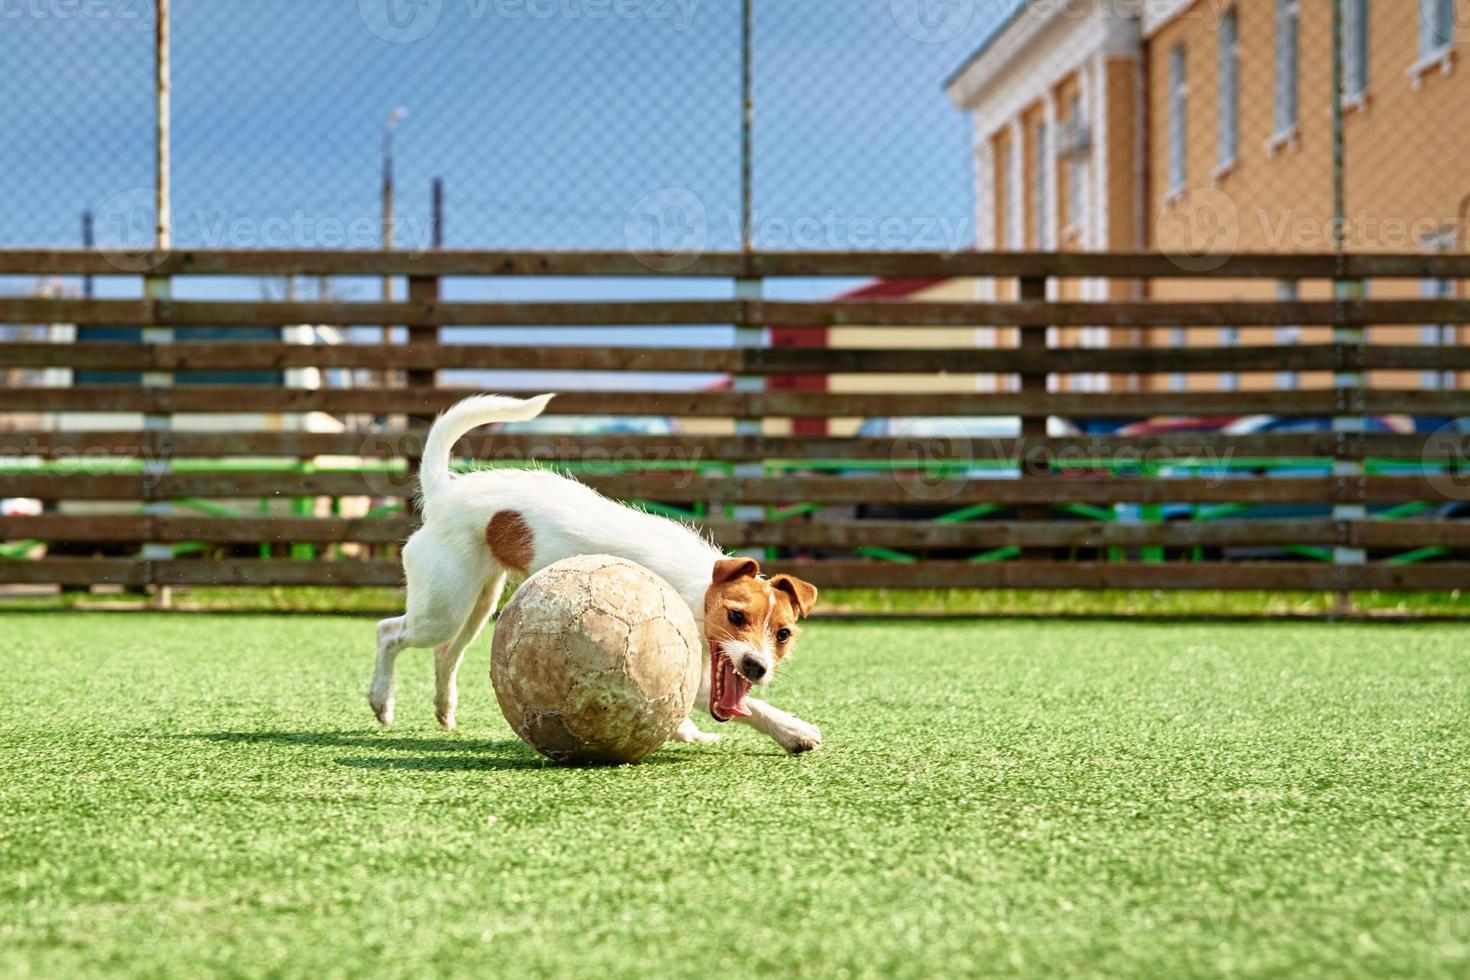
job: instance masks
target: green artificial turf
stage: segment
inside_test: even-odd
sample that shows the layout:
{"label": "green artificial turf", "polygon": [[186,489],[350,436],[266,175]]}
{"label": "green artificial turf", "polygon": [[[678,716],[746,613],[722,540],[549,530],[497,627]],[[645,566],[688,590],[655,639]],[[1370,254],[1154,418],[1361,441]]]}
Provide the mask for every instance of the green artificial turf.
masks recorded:
{"label": "green artificial turf", "polygon": [[511,737],[495,706],[482,639],[464,669],[460,733],[433,727],[427,654],[402,657],[398,727],[378,732],[362,697],[371,665],[372,622],[350,618],[13,613],[0,619],[0,976],[555,976],[1376,975],[1464,977],[1470,970],[1470,657],[1463,627],[1302,624],[815,623],[770,697],[824,727],[824,748],[797,759],[743,728],[715,746],[668,746],[634,767],[574,770],[545,766]]}

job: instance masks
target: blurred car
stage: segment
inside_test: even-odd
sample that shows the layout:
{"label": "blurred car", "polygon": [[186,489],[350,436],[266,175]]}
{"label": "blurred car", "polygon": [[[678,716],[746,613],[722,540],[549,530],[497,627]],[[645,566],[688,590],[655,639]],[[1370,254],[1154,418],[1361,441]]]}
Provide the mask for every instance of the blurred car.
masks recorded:
{"label": "blurred car", "polygon": [[522,422],[503,423],[497,431],[524,434],[589,435],[616,434],[645,435],[673,435],[679,431],[677,421],[671,417],[651,416],[624,416],[544,415],[535,419]]}
{"label": "blurred car", "polygon": [[[928,491],[941,485],[926,480],[924,463],[944,471],[943,479],[954,479],[957,484],[966,480],[1008,480],[1021,478],[1020,462],[1011,456],[997,454],[989,458],[972,456],[975,442],[1017,438],[1021,435],[1022,421],[1019,416],[939,416],[925,417],[869,418],[859,425],[857,436],[896,439],[891,473],[897,481],[914,480],[916,501],[929,497],[930,501],[914,505],[858,504],[851,515],[858,519],[889,520],[926,520],[954,512],[958,507],[942,500],[938,492],[931,498]],[[1052,415],[1047,420],[1048,437],[1074,437],[1082,434],[1075,424]],[[1015,517],[1014,508],[1007,507],[985,513],[985,520]],[[853,468],[842,475],[854,477],[872,476],[873,468]],[[968,459],[968,464],[955,470],[946,464],[950,459]],[[925,552],[932,557],[945,557],[938,553]]]}
{"label": "blurred car", "polygon": [[[957,439],[1018,438],[1021,433],[1021,418],[1017,416],[940,416],[926,417],[870,418],[860,424],[857,436],[890,437],[908,436],[918,438]],[[1077,436],[1082,431],[1070,421],[1056,416],[1049,416],[1047,420],[1047,435],[1054,437]]]}
{"label": "blurred car", "polygon": [[40,515],[43,511],[42,500],[31,498],[16,497],[0,499],[0,516],[12,517]]}
{"label": "blurred car", "polygon": [[[1326,416],[1303,416],[1297,417],[1261,415],[1242,416],[1223,428],[1226,435],[1245,435],[1275,433],[1307,433],[1332,431],[1333,418]],[[1365,431],[1373,433],[1412,434],[1415,430],[1415,422],[1411,416],[1396,415],[1372,415],[1366,417]]]}
{"label": "blurred car", "polygon": [[1238,416],[1205,416],[1161,417],[1133,422],[1119,428],[1115,433],[1120,436],[1140,437],[1181,433],[1208,433],[1220,431],[1236,420]]}
{"label": "blurred car", "polygon": [[[1216,519],[1245,520],[1329,518],[1332,514],[1331,504],[1256,504],[1238,507],[1227,505],[1198,506],[1186,503],[1169,503],[1145,509],[1132,503],[1118,506],[1119,519],[1130,521],[1154,520],[1173,521],[1199,519],[1217,515]],[[1314,460],[1280,460],[1267,464],[1253,460],[1244,464],[1227,459],[1161,468],[1156,474],[1161,477],[1202,477],[1218,479],[1319,477],[1331,474],[1331,463]],[[1333,418],[1329,416],[1293,416],[1249,415],[1230,420],[1219,431],[1228,436],[1332,432]],[[1372,415],[1365,418],[1365,431],[1372,433],[1409,434],[1414,431],[1414,420],[1406,415]],[[1249,558],[1276,558],[1289,556],[1290,549],[1258,547],[1228,549],[1221,555],[1217,554],[1206,557]],[[1387,511],[1387,505],[1371,505],[1369,513]],[[1420,468],[1417,462],[1410,468],[1416,473]]]}

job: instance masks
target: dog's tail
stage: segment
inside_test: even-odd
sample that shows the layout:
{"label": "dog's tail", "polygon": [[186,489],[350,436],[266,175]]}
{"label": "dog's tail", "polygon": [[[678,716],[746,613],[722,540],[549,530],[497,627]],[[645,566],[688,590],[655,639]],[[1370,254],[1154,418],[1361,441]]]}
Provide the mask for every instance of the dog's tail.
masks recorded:
{"label": "dog's tail", "polygon": [[524,400],[500,395],[480,395],[467,398],[452,406],[435,420],[427,437],[420,466],[420,492],[426,502],[434,497],[450,480],[450,453],[456,442],[469,431],[481,425],[497,422],[525,421],[533,419],[542,413],[554,394],[544,394]]}

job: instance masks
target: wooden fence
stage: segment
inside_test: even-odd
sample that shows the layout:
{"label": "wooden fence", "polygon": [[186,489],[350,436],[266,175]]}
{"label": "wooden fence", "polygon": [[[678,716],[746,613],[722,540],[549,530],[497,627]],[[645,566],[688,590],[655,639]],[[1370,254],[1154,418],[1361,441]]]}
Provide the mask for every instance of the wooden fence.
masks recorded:
{"label": "wooden fence", "polygon": [[[550,413],[734,421],[727,432],[645,435],[480,434],[466,441],[481,458],[562,463],[603,492],[702,523],[727,548],[752,549],[824,586],[1089,588],[1444,589],[1470,587],[1470,520],[1459,519],[1470,492],[1454,425],[1436,434],[1365,431],[1369,415],[1470,416],[1470,390],[1370,389],[1363,376],[1373,370],[1470,371],[1470,347],[1368,345],[1368,325],[1470,323],[1470,301],[1357,299],[1366,280],[1470,279],[1470,255],[1238,255],[1209,262],[1211,279],[1317,280],[1335,285],[1331,301],[1047,301],[1048,279],[1199,279],[1200,260],[1147,254],[715,254],[653,258],[623,253],[164,252],[0,251],[0,276],[142,276],[141,299],[0,297],[0,324],[145,327],[141,342],[0,343],[0,368],[141,372],[141,383],[0,388],[0,497],[46,500],[48,513],[0,518],[0,583],[160,585],[275,584],[397,585],[395,547],[412,528],[410,466],[429,418],[470,391],[436,384],[438,370],[695,372],[737,377],[730,390],[563,391]],[[730,280],[711,294],[758,295],[761,279],[860,276],[1013,280],[1015,302],[713,300],[461,302],[441,298],[448,277],[626,277]],[[691,326],[1018,327],[1016,347],[772,348],[760,330],[735,330],[735,347],[629,346],[542,345],[513,342],[518,326],[679,328]],[[1333,342],[1296,346],[1058,348],[1048,345],[1049,326],[1177,327],[1182,326],[1330,325]],[[405,303],[172,299],[185,277],[213,277],[405,277]],[[1328,372],[1331,387],[1281,391],[1053,391],[1048,379],[1078,373],[1289,372]],[[1019,416],[1018,432],[997,438],[780,435],[781,419]],[[1331,420],[1296,432],[1047,435],[1047,416],[1081,420],[1254,414]],[[882,375],[997,374],[1019,379],[1011,391],[785,391],[750,380],[787,375]],[[407,343],[317,344],[176,340],[175,328],[302,325],[403,325]],[[174,425],[177,414],[355,414],[398,423],[370,431],[201,431]],[[176,372],[348,368],[381,372],[395,384],[332,388],[174,383]],[[141,413],[142,426],[49,426],[56,413]],[[439,327],[503,328],[508,344],[440,344]],[[367,502],[360,517],[335,512],[346,498]]]}

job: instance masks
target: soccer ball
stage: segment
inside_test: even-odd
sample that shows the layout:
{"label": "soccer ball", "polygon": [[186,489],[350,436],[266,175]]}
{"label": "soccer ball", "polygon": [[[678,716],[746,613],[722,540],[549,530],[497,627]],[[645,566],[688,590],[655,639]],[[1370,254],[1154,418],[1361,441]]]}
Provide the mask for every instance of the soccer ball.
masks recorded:
{"label": "soccer ball", "polygon": [[567,558],[539,571],[522,584],[500,614],[492,643],[492,682],[503,713],[518,735],[540,753],[557,763],[629,763],[638,759],[666,740],[688,714],[697,692],[701,668],[697,627],[689,607],[668,583],[640,565],[610,555]]}

